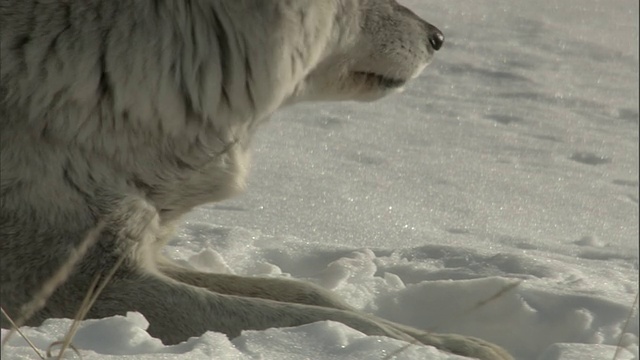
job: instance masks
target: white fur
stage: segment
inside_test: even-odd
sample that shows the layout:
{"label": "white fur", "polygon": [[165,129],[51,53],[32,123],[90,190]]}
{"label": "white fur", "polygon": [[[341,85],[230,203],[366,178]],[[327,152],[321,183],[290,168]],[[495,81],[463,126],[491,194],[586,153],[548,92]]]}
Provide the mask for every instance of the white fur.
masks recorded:
{"label": "white fur", "polygon": [[281,279],[260,279],[194,272],[173,264],[159,253],[183,214],[200,204],[221,200],[243,190],[249,164],[249,143],[255,128],[279,107],[301,101],[336,100],[373,100],[400,89],[404,82],[418,75],[430,61],[435,49],[432,41],[438,30],[392,0],[46,0],[0,0],[1,29],[0,136],[1,195],[0,232],[0,271],[2,307],[15,316],[82,242],[88,232],[104,223],[98,239],[62,285],[28,324],[36,324],[51,316],[73,317],[94,275],[107,273],[122,256],[125,260],[88,315],[102,317],[137,309],[150,320],[149,332],[172,344],[213,329],[236,337],[242,330],[297,325],[327,319],[339,321],[366,333],[418,341],[458,353],[486,359],[511,359],[502,349],[481,340],[453,335],[433,335],[355,311],[325,290],[309,284]]}

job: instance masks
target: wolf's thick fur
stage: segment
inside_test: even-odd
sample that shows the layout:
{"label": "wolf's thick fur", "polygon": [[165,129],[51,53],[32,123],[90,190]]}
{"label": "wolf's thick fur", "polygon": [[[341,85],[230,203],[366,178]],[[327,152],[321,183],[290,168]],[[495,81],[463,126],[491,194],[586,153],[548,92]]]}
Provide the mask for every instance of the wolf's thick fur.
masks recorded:
{"label": "wolf's thick fur", "polygon": [[443,41],[441,32],[392,0],[65,0],[0,0],[1,31],[0,134],[1,157],[0,270],[2,306],[14,317],[99,222],[106,224],[98,239],[65,282],[28,324],[36,324],[49,317],[73,317],[94,275],[107,272],[122,255],[126,259],[89,313],[89,317],[104,317],[133,310],[143,313],[150,322],[149,332],[167,343],[176,343],[211,329],[235,336],[245,329],[293,326],[321,320],[336,320],[368,334],[424,342],[453,352],[488,359],[510,359],[504,350],[481,340],[453,335],[433,335],[358,312],[318,286],[282,279],[264,279],[196,272],[179,266],[162,257],[159,250],[168,241],[179,218],[195,206],[227,198],[243,189],[248,165],[248,147],[254,129],[280,106],[306,100],[373,100],[394,91],[421,72]]}

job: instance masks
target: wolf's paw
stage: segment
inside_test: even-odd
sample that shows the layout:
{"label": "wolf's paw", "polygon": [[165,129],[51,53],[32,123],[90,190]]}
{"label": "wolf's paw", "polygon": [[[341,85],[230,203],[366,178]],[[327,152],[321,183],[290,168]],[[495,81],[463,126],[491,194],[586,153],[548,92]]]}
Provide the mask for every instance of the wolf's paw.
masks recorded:
{"label": "wolf's paw", "polygon": [[455,354],[483,360],[513,360],[513,357],[505,350],[497,345],[478,338],[464,336],[453,334],[426,334],[421,336],[415,336],[416,339],[426,344],[432,345],[442,350]]}

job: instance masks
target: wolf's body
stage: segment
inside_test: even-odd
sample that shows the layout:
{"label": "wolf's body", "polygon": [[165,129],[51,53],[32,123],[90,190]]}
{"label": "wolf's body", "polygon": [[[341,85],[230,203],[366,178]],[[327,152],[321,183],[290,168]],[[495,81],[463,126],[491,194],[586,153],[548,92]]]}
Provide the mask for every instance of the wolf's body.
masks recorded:
{"label": "wolf's body", "polygon": [[444,41],[441,32],[391,0],[197,0],[172,1],[76,0],[62,1],[0,0],[1,31],[0,134],[1,157],[0,270],[2,307],[14,317],[94,229],[100,229],[96,244],[89,248],[66,281],[27,324],[36,324],[49,317],[73,317],[95,275],[107,273],[122,256],[124,261],[87,316],[104,317],[136,310],[150,320],[149,332],[167,343],[176,343],[211,329],[235,336],[245,329],[293,326],[321,320],[336,320],[370,335],[382,335],[431,344],[453,352],[488,359],[509,359],[504,351],[480,340],[453,335],[433,335],[355,311],[322,288],[296,281],[201,273],[182,268],[161,257],[160,251],[181,216],[199,204],[225,199],[242,190],[248,166],[248,147],[253,132],[277,107],[305,100],[372,100],[394,91],[421,72]]}

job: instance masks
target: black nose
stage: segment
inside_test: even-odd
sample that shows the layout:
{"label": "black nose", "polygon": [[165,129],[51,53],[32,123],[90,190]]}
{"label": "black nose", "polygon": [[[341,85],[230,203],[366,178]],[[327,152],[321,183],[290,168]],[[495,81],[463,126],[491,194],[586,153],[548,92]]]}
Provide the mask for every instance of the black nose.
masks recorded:
{"label": "black nose", "polygon": [[438,29],[434,27],[430,32],[429,37],[429,41],[435,51],[439,50],[442,46],[444,42],[444,34]]}

